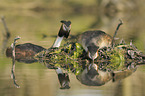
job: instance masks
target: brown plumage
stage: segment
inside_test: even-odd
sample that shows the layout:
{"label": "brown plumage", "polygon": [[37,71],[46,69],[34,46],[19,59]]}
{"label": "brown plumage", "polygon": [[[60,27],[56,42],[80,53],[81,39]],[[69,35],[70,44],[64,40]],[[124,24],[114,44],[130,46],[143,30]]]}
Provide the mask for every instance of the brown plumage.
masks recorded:
{"label": "brown plumage", "polygon": [[98,56],[98,50],[102,48],[111,46],[112,41],[112,37],[104,32],[99,30],[95,30],[97,31],[87,31],[81,34],[78,39],[78,42],[82,45],[86,52],[88,52],[88,54],[89,58],[93,60],[97,58]]}
{"label": "brown plumage", "polygon": [[[21,59],[19,58],[29,57],[27,56],[31,57],[40,52],[44,50],[46,50],[46,49],[40,46],[34,44],[28,43],[23,43],[25,44],[20,44],[15,46],[15,57],[16,55],[15,59]],[[12,48],[10,47],[8,49],[7,47],[6,53],[7,58],[8,57],[12,57]]]}

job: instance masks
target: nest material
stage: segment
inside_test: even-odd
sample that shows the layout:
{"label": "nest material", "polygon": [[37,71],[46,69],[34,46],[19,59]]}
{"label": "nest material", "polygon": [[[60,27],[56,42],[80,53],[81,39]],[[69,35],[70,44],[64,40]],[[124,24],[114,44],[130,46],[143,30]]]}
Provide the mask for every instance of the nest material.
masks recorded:
{"label": "nest material", "polygon": [[[44,51],[36,55],[36,58],[40,60],[40,59],[47,64],[46,64],[48,68],[53,68],[60,67],[66,69],[69,71],[73,72],[77,75],[78,74],[85,68],[86,68],[88,64],[89,66],[89,62],[90,60],[87,56],[84,50],[80,44],[78,43],[69,43],[59,48],[51,48],[46,51]],[[112,48],[104,48],[99,50],[99,57],[93,62],[99,66],[99,69],[104,70],[126,70],[133,62],[137,64],[138,63],[143,62],[145,61],[145,57],[142,52],[137,49],[134,45],[119,44]]]}

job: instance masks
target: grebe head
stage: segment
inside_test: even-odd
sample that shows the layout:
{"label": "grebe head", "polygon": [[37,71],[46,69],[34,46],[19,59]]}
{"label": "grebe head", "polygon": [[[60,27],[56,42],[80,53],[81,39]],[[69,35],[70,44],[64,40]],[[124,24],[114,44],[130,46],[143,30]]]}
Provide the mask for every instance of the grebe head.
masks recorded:
{"label": "grebe head", "polygon": [[71,21],[67,21],[63,20],[59,22],[63,23],[62,24],[60,30],[58,34],[59,37],[63,37],[64,36],[66,38],[68,38],[71,28]]}
{"label": "grebe head", "polygon": [[54,48],[58,47],[56,48],[60,47],[60,45],[63,39],[63,37],[68,38],[70,32],[71,26],[71,21],[65,21],[64,20],[60,21],[62,24],[59,31],[58,35],[52,47]]}
{"label": "grebe head", "polygon": [[88,57],[93,60],[97,58],[99,55],[98,53],[99,47],[94,45],[89,46],[87,47],[88,49]]}

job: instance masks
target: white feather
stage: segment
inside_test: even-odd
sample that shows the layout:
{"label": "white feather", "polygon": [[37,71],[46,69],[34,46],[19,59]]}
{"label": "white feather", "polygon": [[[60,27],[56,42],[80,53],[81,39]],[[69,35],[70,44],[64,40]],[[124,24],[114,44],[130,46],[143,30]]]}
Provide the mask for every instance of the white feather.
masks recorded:
{"label": "white feather", "polygon": [[53,43],[53,47],[60,47],[60,45],[63,39],[63,37],[59,37],[59,35],[56,39],[54,45]]}
{"label": "white feather", "polygon": [[63,73],[62,69],[58,67],[59,68],[55,70],[57,74],[62,74]]}

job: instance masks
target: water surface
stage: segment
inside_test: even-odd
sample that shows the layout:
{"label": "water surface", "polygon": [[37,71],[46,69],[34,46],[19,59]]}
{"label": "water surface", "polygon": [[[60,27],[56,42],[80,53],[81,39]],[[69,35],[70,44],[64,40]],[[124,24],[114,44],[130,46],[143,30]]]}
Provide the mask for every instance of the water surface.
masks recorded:
{"label": "water surface", "polygon": [[[145,24],[144,19],[145,15],[143,11],[144,7],[138,7],[138,2],[135,6],[137,7],[131,7],[130,10],[125,9],[126,7],[120,11],[116,13],[112,13],[111,15],[106,15],[106,13],[102,13],[105,11],[98,11],[97,7],[93,3],[89,3],[96,7],[94,7],[85,11],[83,9],[77,10],[79,8],[74,9],[70,7],[66,8],[62,7],[62,10],[49,10],[43,10],[38,11],[34,10],[24,9],[18,8],[12,8],[12,9],[8,7],[3,5],[4,6],[0,11],[0,15],[5,17],[6,22],[9,30],[11,34],[11,36],[7,42],[6,47],[10,46],[13,40],[16,36],[20,36],[22,38],[18,42],[18,44],[27,43],[31,43],[39,45],[47,48],[51,47],[55,38],[60,27],[60,20],[71,20],[72,24],[71,35],[76,35],[81,33],[84,31],[91,29],[98,29],[103,30],[112,36],[119,21],[119,19],[122,19],[124,23],[120,28],[117,37],[125,40],[127,44],[132,40],[133,44],[140,50],[144,52],[145,48],[145,31],[144,33],[145,28],[144,26]],[[39,95],[48,96],[97,96],[144,96],[145,94],[144,89],[145,91],[145,65],[138,66],[137,70],[131,75],[124,79],[114,82],[110,81],[102,86],[87,86],[82,84],[78,81],[73,73],[69,73],[70,77],[70,82],[71,88],[66,90],[61,90],[60,87],[57,76],[54,70],[46,68],[42,63],[38,62],[30,64],[26,64],[21,62],[16,62],[16,66],[15,74],[17,82],[22,88],[16,88],[13,83],[12,79],[10,78],[11,70],[11,58],[6,58],[2,48],[4,47],[3,43],[4,38],[2,34],[0,34],[1,39],[0,46],[1,44],[0,67],[0,96],[41,96]],[[0,25],[0,29],[1,33],[5,31],[1,22]],[[136,4],[132,2],[129,4]],[[84,6],[90,6],[85,4],[84,4]],[[131,9],[131,8],[135,8],[137,10]],[[55,2],[55,4],[60,4]],[[54,8],[54,6],[51,7]],[[92,10],[92,12],[89,11]],[[77,0],[76,3],[77,5]]]}

